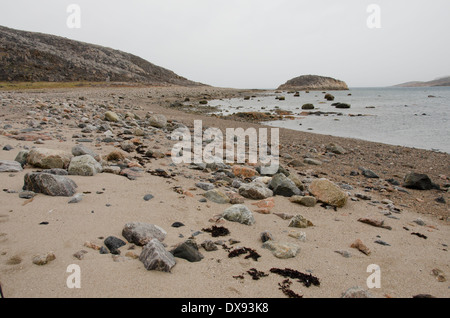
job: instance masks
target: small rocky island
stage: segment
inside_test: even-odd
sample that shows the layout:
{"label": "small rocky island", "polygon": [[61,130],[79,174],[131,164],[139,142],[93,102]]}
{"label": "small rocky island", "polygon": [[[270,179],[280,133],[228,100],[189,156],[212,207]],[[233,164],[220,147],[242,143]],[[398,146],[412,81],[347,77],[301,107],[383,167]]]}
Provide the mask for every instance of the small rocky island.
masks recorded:
{"label": "small rocky island", "polygon": [[343,81],[335,79],[330,77],[326,77],[315,75],[304,75],[292,79],[288,81],[284,84],[278,87],[278,90],[348,90],[347,84]]}

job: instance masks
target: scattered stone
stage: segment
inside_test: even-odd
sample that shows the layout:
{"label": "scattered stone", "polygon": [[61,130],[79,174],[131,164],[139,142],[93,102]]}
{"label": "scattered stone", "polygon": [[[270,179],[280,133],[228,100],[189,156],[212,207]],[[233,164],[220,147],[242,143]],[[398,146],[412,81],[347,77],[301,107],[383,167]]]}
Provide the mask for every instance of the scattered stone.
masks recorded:
{"label": "scattered stone", "polygon": [[29,152],[28,150],[21,150],[16,156],[14,160],[20,163],[22,167],[27,163],[27,160]]}
{"label": "scattered stone", "polygon": [[435,275],[435,277],[438,282],[445,282],[446,280],[446,278],[443,271],[439,269],[436,268],[431,271],[431,273],[434,277]]}
{"label": "scattered stone", "polygon": [[79,194],[75,194],[68,202],[69,204],[78,203],[82,201],[83,195],[82,193],[77,193]]}
{"label": "scattered stone", "polygon": [[244,197],[249,199],[258,200],[265,199],[269,197],[273,196],[273,192],[262,183],[258,182],[252,182],[248,184],[242,184],[240,188],[239,189],[239,194]]}
{"label": "scattered stone", "polygon": [[309,189],[311,193],[319,201],[331,205],[335,207],[342,207],[346,204],[347,200],[347,194],[343,191],[336,185],[327,179],[323,178],[321,179],[316,179],[310,184]]}
{"label": "scattered stone", "polygon": [[275,257],[282,259],[292,258],[296,256],[300,250],[300,247],[295,244],[288,242],[281,242],[270,240],[268,240],[263,243],[262,247],[268,249],[272,252]]}
{"label": "scattered stone", "polygon": [[48,252],[50,253],[38,255],[33,257],[33,261],[32,259],[33,264],[40,265],[44,265],[56,259],[55,254],[52,252]]}
{"label": "scattered stone", "polygon": [[77,157],[78,156],[89,155],[93,157],[96,161],[100,162],[101,158],[99,155],[92,150],[87,147],[86,147],[83,145],[75,145],[72,149],[71,151],[73,156]]}
{"label": "scattered stone", "polygon": [[99,253],[102,254],[109,254],[109,251],[103,246],[101,246],[99,250]]}
{"label": "scattered stone", "polygon": [[341,255],[346,258],[350,258],[351,256],[352,255],[348,252],[344,250],[336,250],[335,252]]}
{"label": "scattered stone", "polygon": [[84,255],[88,253],[89,252],[85,250],[81,250],[79,251],[72,255],[79,260],[80,260],[84,259]]}
{"label": "scattered stone", "polygon": [[167,120],[165,116],[160,114],[154,114],[156,115],[152,115],[149,119],[149,124],[154,127],[159,128],[165,128],[167,124]]}
{"label": "scattered stone", "polygon": [[275,206],[274,199],[272,198],[267,198],[269,199],[264,199],[256,202],[252,202],[251,204],[257,206],[259,208],[264,208],[269,210]]}
{"label": "scattered stone", "polygon": [[155,197],[151,194],[147,194],[142,198],[146,201],[148,201],[154,198]]}
{"label": "scattered stone", "polygon": [[54,175],[46,173],[27,173],[24,178],[24,185],[23,190],[27,190],[52,196],[64,196],[68,197],[73,196],[76,192],[77,185],[74,181],[64,176]]}
{"label": "scattered stone", "polygon": [[302,215],[298,214],[292,218],[288,226],[291,227],[302,228],[306,228],[312,226],[314,226],[312,222],[304,218]]}
{"label": "scattered stone", "polygon": [[414,220],[413,221],[413,222],[421,226],[425,226],[426,224],[422,219],[418,218]]}
{"label": "scattered stone", "polygon": [[407,174],[404,179],[404,183],[403,186],[410,189],[425,190],[429,190],[433,188],[433,184],[431,180],[428,176],[424,174],[420,174],[412,172],[412,173]]}
{"label": "scattered stone", "polygon": [[73,157],[70,162],[68,169],[69,176],[70,175],[89,176],[93,176],[97,174],[102,172],[102,167],[99,162],[94,159],[91,155],[83,155],[81,156]]}
{"label": "scattered stone", "polygon": [[95,250],[100,250],[103,246],[102,247],[94,243],[88,241],[84,243],[84,246]]}
{"label": "scattered stone", "polygon": [[37,194],[35,192],[31,191],[23,191],[19,193],[19,198],[26,199],[30,199],[36,196]]}
{"label": "scattered stone", "polygon": [[265,231],[260,234],[260,238],[263,243],[269,240],[274,240],[274,238],[272,234],[268,231]]}
{"label": "scattered stone", "polygon": [[239,205],[234,205],[228,208],[223,212],[222,217],[227,220],[229,221],[236,222],[247,225],[253,225],[255,222],[252,212],[244,205],[238,204]]}
{"label": "scattered stone", "polygon": [[297,239],[302,242],[306,242],[306,234],[305,232],[297,231],[289,231],[288,236],[292,237],[296,239]]}
{"label": "scattered stone", "polygon": [[362,218],[358,219],[358,221],[363,223],[371,225],[377,227],[384,228],[390,230],[392,230],[392,227],[384,225],[384,220],[380,221],[366,218]]}
{"label": "scattered stone", "polygon": [[118,238],[113,236],[108,236],[104,241],[105,246],[107,247],[111,254],[115,254],[116,255],[120,254],[120,252],[119,248],[127,244],[122,240]]}
{"label": "scattered stone", "polygon": [[311,110],[315,108],[313,104],[308,103],[303,105],[302,104],[302,109],[305,110]]}
{"label": "scattered stone", "polygon": [[360,287],[352,287],[347,290],[342,294],[341,298],[373,298],[373,297],[370,293],[370,292]]}
{"label": "scattered stone", "polygon": [[351,247],[357,249],[366,255],[370,255],[371,251],[364,245],[360,239],[358,239],[353,243],[352,242]]}
{"label": "scattered stone", "polygon": [[283,213],[272,213],[275,215],[283,219],[283,220],[287,220],[293,218],[294,216],[294,215]]}
{"label": "scattered stone", "polygon": [[369,169],[363,168],[362,166],[361,171],[362,169],[362,175],[366,177],[367,178],[379,178],[379,177],[376,173]]}
{"label": "scattered stone", "polygon": [[375,243],[386,246],[390,246],[391,245],[386,242],[382,240],[378,239],[374,241]]}
{"label": "scattered stone", "polygon": [[15,161],[4,160],[0,160],[0,172],[19,172],[23,170],[22,166],[19,162]]}
{"label": "scattered stone", "polygon": [[446,204],[446,202],[443,196],[439,196],[439,197],[435,199],[435,201],[442,204]]}
{"label": "scattered stone", "polygon": [[273,194],[276,195],[280,195],[286,197],[290,197],[294,195],[300,195],[300,190],[295,184],[292,180],[287,177],[282,173],[280,173],[273,176],[272,179],[269,184],[269,188],[273,190]]}
{"label": "scattered stone", "polygon": [[151,239],[145,246],[140,254],[139,259],[144,265],[147,270],[156,270],[166,272],[170,272],[171,269],[176,265],[176,261],[172,253],[167,252],[161,242],[157,239]]}
{"label": "scattered stone", "polygon": [[9,145],[6,145],[1,149],[5,151],[9,151],[13,149],[14,149],[11,145],[7,144]]}
{"label": "scattered stone", "polygon": [[211,190],[215,188],[214,184],[205,182],[199,182],[195,184],[195,186],[201,189],[206,191]]}
{"label": "scattered stone", "polygon": [[109,111],[105,113],[104,118],[106,121],[113,122],[118,122],[120,118],[119,117],[115,112]]}
{"label": "scattered stone", "polygon": [[241,204],[245,202],[244,197],[235,192],[229,191],[225,192],[225,193],[230,200],[230,204]]}
{"label": "scattered stone", "polygon": [[198,262],[202,260],[204,258],[202,254],[199,252],[198,247],[194,240],[189,239],[182,243],[181,243],[169,252],[174,255],[174,257],[182,258],[187,260],[190,262]]}
{"label": "scattered stone", "polygon": [[179,222],[174,222],[171,226],[175,228],[177,228],[185,226],[183,223]]}
{"label": "scattered stone", "polygon": [[46,169],[56,168],[65,169],[69,166],[72,156],[70,153],[61,150],[57,150],[41,148],[37,148],[31,150],[28,155],[27,159],[27,163],[35,167]]}
{"label": "scattered stone", "polygon": [[218,248],[216,244],[213,241],[209,240],[205,240],[201,245],[206,251],[211,252],[209,251],[214,251],[218,250]]}
{"label": "scattered stone", "polygon": [[167,234],[165,230],[160,227],[156,225],[139,222],[134,222],[128,223],[124,226],[122,232],[123,237],[130,243],[135,244],[139,246],[145,246],[149,242],[155,238],[162,242],[165,238]]}
{"label": "scattered stone", "polygon": [[316,165],[322,165],[322,162],[319,160],[314,159],[310,158],[305,158],[304,161],[305,164]]}
{"label": "scattered stone", "polygon": [[217,189],[213,189],[208,191],[203,194],[204,197],[213,202],[220,204],[226,204],[230,203],[230,200],[228,196],[221,191]]}
{"label": "scattered stone", "polygon": [[237,177],[247,178],[251,178],[257,175],[258,175],[258,173],[255,169],[248,167],[236,165],[234,167],[233,165],[232,173]]}
{"label": "scattered stone", "polygon": [[347,109],[351,108],[351,105],[346,103],[335,103],[332,105],[339,109]]}
{"label": "scattered stone", "polygon": [[294,203],[300,204],[307,207],[314,207],[317,201],[315,197],[309,196],[300,196],[296,195],[291,197],[290,198],[289,200]]}
{"label": "scattered stone", "polygon": [[369,196],[364,194],[358,193],[357,194],[356,192],[355,197],[363,200],[371,200],[373,199]]}

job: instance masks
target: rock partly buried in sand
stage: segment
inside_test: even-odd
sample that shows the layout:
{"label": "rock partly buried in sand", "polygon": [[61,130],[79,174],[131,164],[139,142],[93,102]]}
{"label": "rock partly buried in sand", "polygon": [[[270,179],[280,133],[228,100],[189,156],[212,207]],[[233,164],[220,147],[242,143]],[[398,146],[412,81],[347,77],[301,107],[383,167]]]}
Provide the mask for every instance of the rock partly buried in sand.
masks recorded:
{"label": "rock partly buried in sand", "polygon": [[23,190],[32,191],[36,193],[40,193],[52,196],[64,196],[68,197],[73,196],[76,192],[77,186],[75,182],[67,177],[63,176],[50,174],[46,173],[27,173],[24,178],[24,185]]}
{"label": "rock partly buried in sand", "polygon": [[144,265],[147,270],[155,270],[159,271],[168,272],[175,266],[176,262],[174,256],[165,249],[161,242],[157,239],[151,239],[145,246],[140,254],[139,259]]}
{"label": "rock partly buried in sand", "polygon": [[351,288],[350,288],[343,293],[342,294],[341,298],[373,298],[373,296],[366,290],[360,287],[353,287]]}
{"label": "rock partly buried in sand", "polygon": [[282,259],[292,258],[296,256],[298,253],[300,249],[300,247],[295,244],[288,242],[280,242],[271,240],[267,240],[267,241],[263,243],[262,247],[268,249],[272,252],[275,257]]}
{"label": "rock partly buried in sand", "polygon": [[407,174],[404,179],[404,183],[403,186],[407,188],[413,189],[424,190],[429,190],[433,188],[434,187],[432,182],[430,178],[425,174],[420,174],[412,172],[412,173]]}
{"label": "rock partly buried in sand", "polygon": [[223,218],[229,221],[236,222],[247,225],[253,225],[255,222],[252,212],[245,206],[240,204],[238,204],[230,207],[225,210],[222,215]]}
{"label": "rock partly buried in sand", "polygon": [[158,128],[162,128],[166,127],[167,123],[167,120],[165,116],[160,114],[156,114],[149,117],[149,124],[154,127]]}
{"label": "rock partly buried in sand", "polygon": [[305,228],[312,226],[314,226],[312,222],[306,219],[301,215],[298,214],[292,218],[288,226],[288,227]]}
{"label": "rock partly buried in sand", "polygon": [[330,77],[326,77],[315,75],[304,75],[292,79],[288,81],[284,84],[278,87],[278,90],[348,90],[348,85],[344,82]]}
{"label": "rock partly buried in sand", "polygon": [[244,197],[247,198],[255,200],[261,200],[273,196],[273,192],[262,183],[260,182],[251,182],[253,183],[246,184],[242,184],[239,188],[239,194]]}
{"label": "rock partly buried in sand", "polygon": [[2,160],[0,160],[0,172],[19,172],[23,170],[23,169],[20,163],[16,161]]}
{"label": "rock partly buried in sand", "polygon": [[122,240],[118,238],[113,236],[108,236],[104,241],[105,246],[107,247],[111,254],[120,254],[120,252],[119,248],[127,244]]}
{"label": "rock partly buried in sand", "polygon": [[225,204],[230,203],[230,199],[226,194],[221,191],[217,189],[213,189],[208,191],[203,194],[204,197],[213,202],[220,204]]}
{"label": "rock partly buried in sand", "polygon": [[290,199],[289,200],[294,203],[300,204],[307,207],[314,207],[317,201],[315,197],[309,196],[302,196],[297,195],[290,197]]}
{"label": "rock partly buried in sand", "polygon": [[61,150],[57,150],[41,148],[37,148],[31,150],[28,155],[27,159],[27,163],[35,167],[46,169],[57,168],[66,169],[70,163],[72,156],[70,153]]}
{"label": "rock partly buried in sand", "polygon": [[29,151],[27,150],[21,150],[16,156],[14,160],[20,163],[22,167],[26,164],[27,164],[27,160],[29,153]]}
{"label": "rock partly buried in sand", "polygon": [[53,252],[48,252],[50,253],[38,255],[34,256],[32,262],[37,265],[44,265],[56,259],[56,258]]}
{"label": "rock partly buried in sand", "polygon": [[73,157],[70,162],[68,169],[68,173],[71,175],[88,176],[93,176],[97,174],[102,172],[102,168],[101,164],[97,161],[90,155],[80,155],[82,156]]}
{"label": "rock partly buried in sand", "polygon": [[156,225],[139,222],[130,222],[132,223],[127,223],[124,227],[122,231],[122,235],[126,238],[129,243],[133,243],[139,246],[143,246],[152,240],[156,239],[162,242],[165,238],[167,234],[165,230],[160,227]]}
{"label": "rock partly buried in sand", "polygon": [[197,262],[201,261],[204,257],[198,250],[198,246],[194,240],[189,239],[177,245],[174,249],[170,250],[170,253],[174,255],[174,257],[185,259],[190,262]]}
{"label": "rock partly buried in sand", "polygon": [[351,247],[354,248],[358,249],[361,252],[366,255],[370,255],[371,252],[369,248],[365,245],[363,243],[360,239],[358,239],[353,243],[352,242]]}
{"label": "rock partly buried in sand", "polygon": [[327,179],[323,178],[317,179],[312,181],[309,187],[311,193],[317,200],[330,205],[337,207],[342,207],[346,204],[347,200],[347,194],[344,192],[336,185]]}
{"label": "rock partly buried in sand", "polygon": [[326,146],[326,150],[333,153],[338,154],[344,154],[346,153],[345,149],[341,146],[339,145],[334,143],[330,143],[330,144]]}

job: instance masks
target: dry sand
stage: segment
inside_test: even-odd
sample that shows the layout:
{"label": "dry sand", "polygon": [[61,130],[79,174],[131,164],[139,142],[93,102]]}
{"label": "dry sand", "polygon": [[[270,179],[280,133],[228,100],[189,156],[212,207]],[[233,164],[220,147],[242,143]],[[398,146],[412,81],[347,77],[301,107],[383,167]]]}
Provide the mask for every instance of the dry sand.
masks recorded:
{"label": "dry sand", "polygon": [[[281,154],[289,154],[294,158],[301,158],[314,147],[318,152],[313,155],[325,162],[320,166],[305,166],[288,169],[303,179],[315,176],[325,177],[336,183],[346,183],[354,187],[348,194],[365,193],[372,197],[371,201],[349,201],[344,207],[336,210],[323,208],[319,203],[313,208],[291,203],[286,197],[274,196],[275,205],[270,214],[254,213],[256,223],[250,226],[228,221],[218,224],[230,229],[231,235],[220,238],[226,241],[230,238],[241,241],[232,247],[243,246],[256,250],[261,256],[257,261],[240,257],[230,258],[223,248],[210,252],[200,249],[205,259],[194,263],[178,258],[171,272],[147,271],[140,260],[125,256],[131,243],[121,248],[121,256],[114,261],[111,254],[102,254],[83,245],[87,241],[102,245],[103,239],[111,235],[124,239],[121,234],[124,224],[135,221],[157,224],[168,232],[165,242],[169,248],[184,241],[194,233],[215,224],[210,219],[231,205],[199,202],[203,190],[195,189],[195,183],[210,178],[212,173],[188,169],[187,165],[171,166],[171,158],[152,159],[145,169],[174,169],[175,178],[164,178],[147,174],[133,181],[118,175],[103,173],[90,177],[70,176],[78,185],[78,193],[86,193],[80,203],[68,204],[69,198],[38,195],[30,202],[17,197],[23,186],[25,173],[37,169],[30,167],[19,173],[0,173],[0,281],[5,297],[58,297],[243,298],[286,298],[277,285],[285,278],[270,272],[271,268],[289,268],[313,275],[320,279],[320,286],[307,287],[294,280],[291,289],[306,298],[339,297],[349,288],[359,285],[375,297],[411,297],[418,294],[428,294],[438,297],[450,297],[450,259],[448,248],[450,242],[449,205],[434,201],[440,195],[449,203],[448,192],[436,190],[421,191],[408,189],[408,194],[393,189],[384,180],[390,178],[401,179],[409,170],[425,173],[442,187],[450,175],[450,155],[421,150],[378,144],[356,140],[296,132],[280,129]],[[125,105],[142,107],[136,113],[143,116],[149,111],[166,115],[168,119],[192,125],[193,119],[202,119],[205,126],[223,128],[230,127],[262,127],[255,124],[231,121],[167,108],[170,103],[189,97],[193,103],[199,99],[243,96],[249,92],[203,87],[199,88],[107,88],[13,92],[0,92],[0,96],[25,101],[39,99],[43,102],[57,98],[76,100],[82,95],[87,102],[107,100],[106,104],[113,104],[111,94],[124,96],[122,103],[115,98],[116,106]],[[69,150],[77,143],[72,135],[81,131],[78,127],[48,125],[46,132],[58,133],[66,138],[64,142],[54,139],[37,146],[31,141],[19,141],[0,134],[0,148],[8,144],[14,148],[9,151],[0,150],[0,160],[13,160],[24,146]],[[269,250],[261,248],[260,234],[267,230],[278,240],[300,245],[300,251],[295,258],[277,259]],[[14,108],[0,106],[1,129],[6,124],[12,125],[12,129],[25,128],[26,112],[36,106],[18,103]],[[289,220],[284,220],[273,213],[301,214],[315,225],[305,229],[288,228]],[[67,268],[72,263],[81,267],[81,288],[68,289],[66,281],[69,276]],[[381,288],[368,289],[366,281],[369,276],[367,269],[370,264],[379,265],[381,270]],[[158,145],[163,151],[170,151],[171,144],[162,132],[143,142],[151,146]],[[325,145],[336,141],[350,152],[330,158],[324,155]],[[361,176],[349,177],[350,170],[358,171],[359,166],[374,169],[382,179],[372,180]],[[387,209],[382,199],[390,199],[401,210],[396,219],[387,217],[379,212]],[[54,251],[56,259],[43,266],[32,264],[33,255]],[[392,230],[374,227],[357,221],[367,217],[384,221]],[[86,145],[103,156],[115,149],[113,145]],[[372,251],[369,256],[349,246],[358,238]],[[246,272],[252,268],[268,273],[267,277],[254,281]],[[306,232],[306,241],[302,242],[288,235],[292,230]],[[204,231],[195,237],[199,244],[207,239],[217,240]],[[432,273],[432,269],[439,269],[447,279],[440,283]],[[174,192],[175,185],[192,192],[193,197]],[[81,261],[72,255],[82,249],[88,252]],[[334,251],[347,251],[352,255],[347,259]],[[175,228],[170,226],[177,221],[184,223],[185,227]],[[378,239],[388,242],[390,247],[373,243]],[[254,211],[251,199],[245,199],[245,205]],[[426,225],[422,227],[412,221],[422,218]],[[427,239],[411,235],[412,231],[426,235]],[[155,197],[149,201],[142,200],[149,192]],[[132,251],[139,256],[142,247],[135,247]],[[366,186],[372,186],[372,192],[363,192]],[[282,157],[283,167],[290,161]],[[242,275],[243,279],[232,277]]]}

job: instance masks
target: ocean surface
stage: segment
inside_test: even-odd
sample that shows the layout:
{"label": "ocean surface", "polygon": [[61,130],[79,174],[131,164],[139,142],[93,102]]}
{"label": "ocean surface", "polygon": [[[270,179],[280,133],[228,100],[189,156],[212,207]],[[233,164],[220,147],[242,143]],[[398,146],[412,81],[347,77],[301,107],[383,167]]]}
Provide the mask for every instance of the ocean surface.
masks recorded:
{"label": "ocean surface", "polygon": [[[248,112],[253,111],[274,113],[277,109],[291,111],[295,118],[263,123],[265,125],[334,136],[347,137],[383,143],[450,153],[450,87],[405,88],[390,87],[386,88],[352,88],[348,91],[326,91],[336,97],[334,101],[327,101],[324,97],[324,92],[315,91],[305,92],[300,90],[300,97],[285,92],[268,91],[246,100],[244,98],[216,100],[210,101],[207,105],[218,107],[218,114],[228,115],[239,112]],[[319,115],[301,115],[302,111],[301,106],[307,103],[311,103],[315,106],[315,110],[307,110],[314,112],[319,111],[326,114]],[[337,102],[351,104],[351,109],[338,109],[330,104]],[[284,96],[286,100],[278,100],[277,96]]]}

